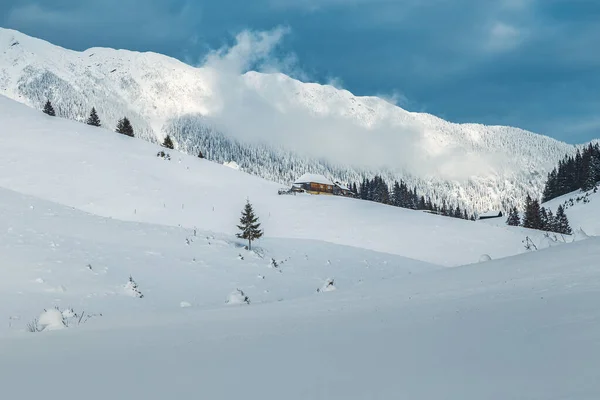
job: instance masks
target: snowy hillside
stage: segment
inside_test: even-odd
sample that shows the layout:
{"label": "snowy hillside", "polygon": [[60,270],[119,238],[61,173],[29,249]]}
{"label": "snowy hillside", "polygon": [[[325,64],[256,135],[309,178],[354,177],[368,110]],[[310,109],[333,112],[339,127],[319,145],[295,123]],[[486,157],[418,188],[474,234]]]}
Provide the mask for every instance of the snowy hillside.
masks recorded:
{"label": "snowy hillside", "polygon": [[[154,400],[193,398],[267,400],[402,398],[463,400],[550,399],[594,400],[600,393],[599,351],[600,313],[598,306],[600,241],[595,237],[524,254],[523,237],[542,233],[444,217],[342,197],[276,194],[281,186],[227,166],[164,149],[152,143],[58,117],[52,117],[0,95],[0,321],[0,372],[3,398],[63,400],[143,399]],[[247,198],[252,202],[266,232],[250,252],[234,235],[240,212]],[[158,151],[167,151],[171,157],[157,157]]]}
{"label": "snowy hillside", "polygon": [[560,204],[565,208],[565,212],[568,218],[571,227],[577,234],[582,235],[582,233],[577,231],[581,228],[586,235],[595,236],[600,235],[600,218],[597,217],[600,215],[600,194],[593,191],[584,192],[580,190],[556,198],[541,205],[555,211]]}
{"label": "snowy hillside", "polygon": [[[241,250],[231,237],[166,227],[107,219],[0,189],[1,252],[0,269],[0,370],[5,398],[79,399],[136,398],[158,400],[198,395],[214,399],[299,399],[405,398],[462,400],[527,398],[532,399],[564,398],[580,400],[597,398],[600,392],[597,356],[599,351],[600,317],[596,299],[600,284],[597,262],[600,246],[596,239],[471,266],[439,270],[425,264],[395,256],[311,241],[268,239],[262,242],[265,258]],[[318,293],[316,289],[325,287],[328,278],[335,278],[335,290]],[[229,294],[240,288],[251,303],[234,304],[244,299]],[[130,274],[143,298],[125,286]],[[277,268],[270,267],[269,256],[284,262]],[[33,333],[27,331],[28,324],[44,331]]]}
{"label": "snowy hillside", "polygon": [[[489,254],[493,259],[525,252],[521,242],[525,235],[522,230],[496,227],[358,200],[338,197],[301,195],[295,196],[278,196],[279,185],[228,167],[172,151],[171,161],[155,156],[162,149],[156,145],[110,131],[55,117],[50,117],[0,95],[0,126],[4,127],[0,141],[4,155],[0,159],[0,187],[70,206],[97,215],[125,220],[184,227],[229,234],[235,233],[239,214],[247,197],[254,204],[268,237],[311,239],[395,254],[440,265],[452,266],[479,261],[481,254]],[[458,236],[462,244],[457,245]]]}
{"label": "snowy hillside", "polygon": [[105,126],[112,129],[119,118],[126,114],[132,122],[138,135],[150,141],[161,139],[167,133],[173,134],[179,149],[195,155],[201,149],[209,158],[222,163],[234,160],[244,171],[282,183],[289,183],[305,172],[318,172],[348,183],[379,172],[389,180],[401,178],[435,201],[466,205],[469,210],[481,211],[521,202],[527,192],[539,196],[548,170],[574,147],[546,137],[514,128],[450,123],[430,115],[408,112],[379,98],[354,96],[349,92],[329,86],[300,82],[284,75],[249,72],[241,76],[221,76],[222,71],[211,64],[196,68],[158,54],[94,48],[80,53],[64,49],[14,31],[0,28],[0,93],[37,109],[49,98],[60,116],[81,121],[86,118],[92,106],[96,108]]}

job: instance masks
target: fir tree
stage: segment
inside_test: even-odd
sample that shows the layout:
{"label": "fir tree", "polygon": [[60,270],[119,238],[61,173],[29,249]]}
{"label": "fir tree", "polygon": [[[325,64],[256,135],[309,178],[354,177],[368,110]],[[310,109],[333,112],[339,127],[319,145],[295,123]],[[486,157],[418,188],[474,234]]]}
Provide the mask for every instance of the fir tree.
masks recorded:
{"label": "fir tree", "polygon": [[541,207],[540,212],[540,225],[539,229],[546,231],[550,231],[553,224],[552,221],[549,220],[547,211],[545,207]]}
{"label": "fir tree", "polygon": [[55,111],[49,99],[47,101],[43,109],[43,112],[48,115],[51,116],[56,116]]}
{"label": "fir tree", "polygon": [[519,226],[521,222],[519,213],[516,207],[513,207],[510,211],[506,223],[510,226]]}
{"label": "fir tree", "polygon": [[562,205],[559,205],[555,218],[556,230],[558,233],[567,234],[571,234],[572,232],[571,228],[569,224],[568,219],[565,213],[564,209]]}
{"label": "fir tree", "polygon": [[532,200],[529,194],[526,199],[525,212],[523,220],[523,227],[533,229],[542,229],[541,222],[540,207],[538,199]]}
{"label": "fir tree", "polygon": [[133,128],[130,122],[126,116],[118,121],[116,132],[132,137],[134,137],[134,133]]}
{"label": "fir tree", "polygon": [[167,135],[164,140],[162,144],[162,146],[168,149],[174,149],[174,145],[171,138],[170,139],[170,135]]}
{"label": "fir tree", "polygon": [[251,242],[262,237],[264,232],[260,229],[260,225],[261,225],[258,221],[258,217],[255,216],[253,208],[249,201],[247,201],[241,216],[240,221],[240,225],[237,226],[241,232],[236,235],[239,238],[248,240],[248,250],[251,250]]}
{"label": "fir tree", "polygon": [[94,107],[93,107],[89,116],[86,122],[89,125],[99,127],[101,126],[101,122]]}

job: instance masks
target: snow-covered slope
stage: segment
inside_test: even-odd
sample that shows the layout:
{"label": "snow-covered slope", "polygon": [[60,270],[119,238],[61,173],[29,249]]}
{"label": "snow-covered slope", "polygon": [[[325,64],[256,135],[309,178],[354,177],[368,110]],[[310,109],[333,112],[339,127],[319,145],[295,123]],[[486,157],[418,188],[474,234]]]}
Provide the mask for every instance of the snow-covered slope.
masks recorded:
{"label": "snow-covered slope", "polygon": [[[600,372],[596,367],[600,350],[599,272],[600,242],[597,237],[525,254],[520,240],[534,232],[442,217],[352,199],[324,196],[278,196],[279,185],[216,163],[172,152],[170,161],[156,156],[159,146],[69,120],[50,117],[0,95],[0,321],[0,371],[3,398],[42,398],[51,400],[133,398],[152,400],[189,398],[232,399],[336,399],[397,398],[466,400],[549,399],[595,400],[600,394]],[[247,197],[252,201],[267,233],[250,253],[234,235],[236,220]],[[455,268],[438,267],[476,262],[486,252],[493,260]]]}
{"label": "snow-covered slope", "polygon": [[560,204],[563,206],[571,227],[576,235],[585,236],[585,235],[596,236],[600,235],[600,193],[592,191],[584,192],[580,190],[558,197],[541,205],[550,209],[555,213]]}
{"label": "snow-covered slope", "polygon": [[349,92],[329,86],[300,82],[281,74],[247,73],[234,84],[233,95],[220,85],[214,69],[193,67],[159,54],[95,48],[80,53],[64,49],[14,31],[0,28],[0,93],[38,109],[48,97],[52,100],[60,116],[83,121],[94,105],[107,128],[113,128],[117,120],[126,114],[141,137],[154,141],[168,133],[174,134],[179,149],[195,154],[199,149],[218,162],[236,161],[245,171],[283,183],[289,183],[305,172],[323,173],[336,180],[357,181],[366,175],[382,174],[388,179],[402,178],[436,201],[467,205],[467,209],[480,211],[491,208],[504,208],[513,203],[520,203],[527,193],[539,195],[548,170],[564,155],[573,151],[573,146],[515,128],[451,123],[427,114],[408,112],[379,98],[354,96]]}
{"label": "snow-covered slope", "polygon": [[441,265],[458,265],[478,261],[481,254],[489,254],[493,259],[525,251],[521,242],[525,235],[522,230],[496,227],[363,201],[339,197],[302,195],[294,196],[278,196],[279,185],[228,167],[172,151],[170,161],[157,157],[160,147],[147,142],[65,119],[50,117],[0,95],[0,124],[3,128],[0,143],[3,153],[0,159],[0,186],[103,216],[125,220],[186,227],[228,234],[235,233],[239,215],[247,197],[253,203],[268,237],[312,239],[400,255]]}
{"label": "snow-covered slope", "polygon": [[[186,230],[101,218],[27,196],[0,190],[1,257],[0,269],[0,374],[5,398],[79,399],[138,398],[157,400],[198,396],[214,399],[331,399],[400,398],[465,400],[546,399],[596,399],[600,393],[600,373],[596,367],[600,350],[600,313],[596,301],[600,283],[597,261],[600,256],[600,242],[596,238],[547,250],[471,266],[437,270],[425,264],[394,256],[310,241],[269,239],[262,242],[266,258],[237,249],[235,239]],[[51,327],[59,330],[28,333],[25,328],[44,308],[53,312],[55,305],[67,318],[70,327],[64,328],[60,313]],[[251,304],[225,304],[236,287],[250,297]],[[131,274],[144,298],[135,298],[124,286]],[[336,291],[316,293],[328,278],[335,278]],[[269,267],[269,256],[284,262],[276,269]],[[85,318],[70,317],[71,309]]]}

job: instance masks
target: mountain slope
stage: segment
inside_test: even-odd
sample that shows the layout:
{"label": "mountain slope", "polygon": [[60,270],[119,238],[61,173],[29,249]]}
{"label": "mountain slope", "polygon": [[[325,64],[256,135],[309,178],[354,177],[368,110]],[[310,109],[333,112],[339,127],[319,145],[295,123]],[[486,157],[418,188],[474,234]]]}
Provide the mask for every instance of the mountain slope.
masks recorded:
{"label": "mountain slope", "polygon": [[286,184],[304,172],[320,172],[346,182],[356,181],[379,172],[389,180],[401,178],[435,201],[466,205],[468,210],[483,211],[520,203],[527,193],[538,196],[548,171],[563,155],[574,151],[574,147],[547,137],[508,127],[491,127],[474,124],[454,124],[427,114],[411,113],[376,97],[356,97],[347,91],[312,83],[303,83],[281,74],[246,73],[242,76],[221,76],[219,70],[208,65],[198,69],[158,54],[94,48],[80,53],[64,49],[14,31],[0,28],[0,93],[37,109],[48,99],[52,100],[59,116],[82,121],[95,106],[105,126],[112,129],[124,114],[130,118],[139,137],[152,141],[160,140],[167,133],[174,135],[178,149],[194,154],[201,150],[218,162],[236,161],[245,171]]}
{"label": "mountain slope", "polygon": [[253,203],[268,237],[312,239],[395,254],[436,264],[452,266],[478,261],[484,252],[495,258],[525,252],[521,242],[526,234],[518,228],[496,227],[358,200],[328,196],[278,196],[279,185],[245,173],[195,157],[171,151],[171,161],[155,156],[162,148],[153,144],[103,129],[43,114],[0,95],[0,124],[3,128],[0,144],[4,152],[0,160],[0,186],[9,189],[80,209],[97,215],[125,220],[186,227],[228,234],[235,233],[239,215],[247,197]]}
{"label": "mountain slope", "polygon": [[[192,231],[102,218],[0,189],[0,221],[7,229],[2,231],[0,270],[0,312],[5,322],[0,329],[0,373],[6,398],[80,399],[82,393],[91,400],[115,397],[148,399],[187,398],[199,393],[212,399],[318,399],[406,398],[463,400],[525,398],[535,399],[564,398],[580,400],[597,398],[600,391],[597,355],[600,348],[600,314],[596,301],[600,280],[597,260],[600,255],[600,244],[597,238],[552,249],[471,266],[438,270],[400,257],[308,241],[272,239],[263,242],[268,256],[289,257],[278,272],[261,259],[240,249],[228,237],[198,237],[188,246],[184,240]],[[81,325],[72,319],[69,328],[29,334],[24,327],[45,309],[54,307],[95,315]],[[251,304],[225,304],[229,291],[239,286],[252,300]],[[145,297],[133,298],[123,286],[132,273]],[[338,290],[320,294],[314,288],[334,273]],[[246,256],[243,261],[235,257],[240,250]]]}

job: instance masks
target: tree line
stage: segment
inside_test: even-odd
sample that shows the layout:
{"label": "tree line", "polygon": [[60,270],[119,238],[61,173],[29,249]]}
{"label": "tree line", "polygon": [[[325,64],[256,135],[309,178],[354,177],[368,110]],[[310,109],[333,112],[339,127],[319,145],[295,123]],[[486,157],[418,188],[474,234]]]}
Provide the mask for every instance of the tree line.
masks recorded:
{"label": "tree line", "polygon": [[461,209],[458,203],[455,207],[447,205],[445,201],[442,201],[442,205],[435,204],[430,198],[418,194],[416,187],[411,188],[403,181],[395,181],[393,185],[389,186],[381,176],[376,176],[370,180],[366,178],[359,184],[353,183],[349,188],[361,199],[413,210],[421,210],[430,212],[449,217],[459,218],[467,220],[475,220],[474,215],[469,215],[466,209]]}
{"label": "tree line", "polygon": [[554,168],[549,174],[543,193],[543,202],[545,202],[568,193],[578,190],[588,191],[591,190],[597,190],[597,183],[600,179],[600,146],[597,144],[590,144],[582,150],[584,151],[577,150],[576,156],[565,156],[563,160],[559,161],[558,167]]}
{"label": "tree line", "polygon": [[522,220],[519,211],[514,206],[509,213],[507,220],[507,224],[511,226],[521,226],[527,228],[564,234],[571,234],[572,230],[565,212],[563,205],[559,205],[555,216],[551,210],[541,206],[539,200],[527,196],[525,204],[525,209]]}
{"label": "tree line", "polygon": [[[117,123],[116,129],[115,131],[121,134],[131,137],[135,136],[133,127],[131,123],[127,117],[122,117]],[[86,121],[86,124],[92,126],[99,127],[103,126],[95,108],[96,107],[92,107],[90,114]],[[50,116],[57,116],[53,106],[48,99],[43,109],[44,113]],[[174,144],[170,136],[168,134],[163,141],[162,146],[169,149],[174,149]],[[201,151],[197,157],[204,158],[204,157]]]}

